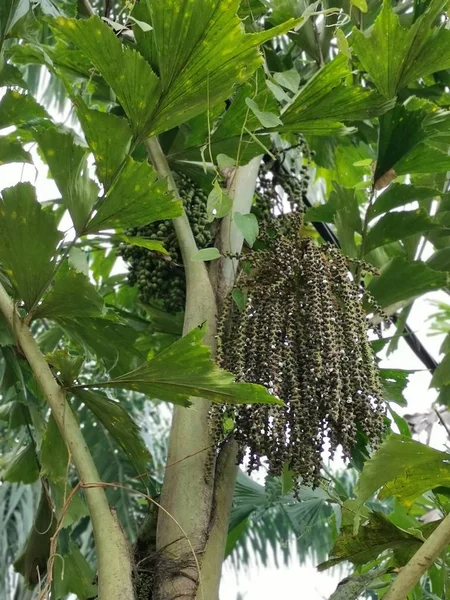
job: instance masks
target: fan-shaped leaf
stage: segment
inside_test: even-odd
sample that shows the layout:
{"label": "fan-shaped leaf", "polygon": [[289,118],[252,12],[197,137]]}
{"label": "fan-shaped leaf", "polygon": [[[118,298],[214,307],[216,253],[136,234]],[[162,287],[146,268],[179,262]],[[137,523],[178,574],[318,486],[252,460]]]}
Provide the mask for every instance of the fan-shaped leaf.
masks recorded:
{"label": "fan-shaped leaf", "polygon": [[40,501],[35,515],[33,524],[21,553],[14,562],[14,569],[23,576],[28,585],[35,586],[47,571],[47,562],[50,555],[50,549],[51,539],[55,532],[57,523],[53,513],[49,498],[46,491],[42,488]]}
{"label": "fan-shaped leaf", "polygon": [[177,0],[152,0],[147,2],[151,16],[158,69],[161,76],[162,98],[157,110],[152,128],[154,134],[167,130],[191,118],[230,96],[234,85],[243,82],[255,71],[262,61],[258,46],[276,36],[284,33],[300,24],[302,19],[292,19],[274,28],[252,34],[245,34],[240,20],[236,15],[241,0],[230,0],[223,2],[216,0],[183,0],[182,8]]}
{"label": "fan-shaped leaf", "polygon": [[168,191],[166,182],[158,177],[156,173],[148,163],[144,162],[140,163],[128,158],[123,168],[100,205],[95,215],[87,225],[85,229],[86,234],[108,229],[120,229],[147,224],[155,221],[174,218],[181,215],[181,202],[173,200],[171,195]]}
{"label": "fan-shaped leaf", "polygon": [[255,384],[235,383],[233,375],[217,367],[212,359],[209,348],[202,344],[203,337],[205,332],[205,325],[194,329],[182,338],[133,371],[111,380],[82,386],[82,387],[119,388],[140,392],[150,396],[185,406],[190,406],[189,398],[193,396],[204,398],[214,402],[235,404],[240,403],[282,403],[277,398],[273,396],[263,387]]}
{"label": "fan-shaped leaf", "polygon": [[281,116],[284,126],[277,127],[277,131],[293,131],[298,130],[313,135],[329,135],[333,133],[346,133],[342,121],[352,121],[365,119],[382,114],[393,106],[393,102],[385,100],[377,94],[361,87],[345,85],[344,80],[351,74],[345,55],[339,55],[316,73],[285,108]]}
{"label": "fan-shaped leaf", "polygon": [[0,102],[0,129],[26,123],[37,119],[44,118],[48,116],[44,108],[37,103],[31,95],[22,94],[14,90],[7,90]]}
{"label": "fan-shaped leaf", "polygon": [[419,209],[414,211],[390,212],[383,216],[369,231],[366,238],[365,249],[367,253],[380,246],[399,240],[403,239],[409,236],[428,231],[439,226],[429,218],[427,211],[423,209]]}
{"label": "fan-shaped leaf", "polygon": [[0,165],[16,162],[20,162],[33,163],[30,153],[25,150],[20,142],[10,138],[7,136],[0,136]]}
{"label": "fan-shaped leaf", "polygon": [[132,126],[135,137],[140,138],[150,131],[151,117],[160,95],[160,85],[159,80],[143,57],[136,50],[125,47],[106,24],[99,17],[95,16],[88,19],[78,20],[59,17],[55,22],[56,27],[68,39],[81,49],[92,62],[116,94]]}
{"label": "fan-shaped leaf", "polygon": [[432,26],[437,17],[446,5],[446,0],[434,0],[430,2],[426,11],[408,28],[401,27],[399,17],[395,13],[391,4],[390,0],[384,0],[382,9],[368,35],[354,28],[352,38],[352,43],[354,50],[365,69],[371,77],[380,93],[389,98],[393,98],[398,91],[416,79],[450,67],[450,33],[443,25],[437,28]]}
{"label": "fan-shaped leaf", "polygon": [[370,210],[371,217],[374,217],[389,211],[394,208],[405,205],[412,202],[417,202],[428,201],[439,196],[440,192],[432,188],[426,187],[420,187],[395,183],[392,183],[386,190],[377,197]]}
{"label": "fan-shaped leaf", "polygon": [[49,318],[53,319],[62,318],[100,316],[104,304],[103,300],[89,280],[84,274],[69,268],[63,267],[56,276],[51,288],[43,300],[34,313],[34,318]]}
{"label": "fan-shaped leaf", "polygon": [[391,261],[382,269],[381,276],[373,278],[368,287],[369,290],[381,305],[386,308],[401,304],[402,305],[427,292],[439,289],[446,285],[447,281],[447,276],[444,272],[435,271],[430,268],[423,262],[409,262],[401,258],[396,257]]}
{"label": "fan-shaped leaf", "polygon": [[440,485],[448,485],[450,481],[449,455],[401,435],[391,434],[372,457],[365,464],[357,485],[357,501],[361,505],[373,494],[381,488],[380,498],[394,496],[407,506],[411,505],[413,500],[425,492]]}

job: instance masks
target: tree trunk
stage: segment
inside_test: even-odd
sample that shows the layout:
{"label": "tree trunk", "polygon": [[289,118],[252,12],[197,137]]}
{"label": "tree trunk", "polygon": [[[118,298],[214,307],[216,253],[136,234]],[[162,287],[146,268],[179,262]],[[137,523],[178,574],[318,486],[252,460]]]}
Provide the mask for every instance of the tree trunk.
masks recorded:
{"label": "tree trunk", "polygon": [[[209,429],[208,418],[210,403],[204,399],[194,398],[189,409],[174,407],[170,437],[168,457],[160,502],[163,510],[159,509],[156,546],[159,555],[153,596],[155,600],[174,600],[181,597],[190,600],[217,600],[231,504],[236,473],[236,446],[231,440],[222,448],[218,457]],[[207,333],[204,341],[215,353],[215,342],[217,307],[233,285],[237,261],[225,257],[211,265],[209,271],[203,262],[190,261],[193,249],[185,239],[190,236],[186,229],[186,217],[174,221],[183,256],[186,273],[187,294],[184,333],[207,321]],[[259,156],[246,166],[236,169],[229,183],[229,191],[234,200],[233,211],[245,214],[250,211],[260,160]],[[217,245],[221,251],[235,253],[241,250],[243,239],[230,216],[223,219]],[[155,149],[148,148],[153,162],[158,167]],[[164,175],[165,166],[160,162],[158,170]]]}

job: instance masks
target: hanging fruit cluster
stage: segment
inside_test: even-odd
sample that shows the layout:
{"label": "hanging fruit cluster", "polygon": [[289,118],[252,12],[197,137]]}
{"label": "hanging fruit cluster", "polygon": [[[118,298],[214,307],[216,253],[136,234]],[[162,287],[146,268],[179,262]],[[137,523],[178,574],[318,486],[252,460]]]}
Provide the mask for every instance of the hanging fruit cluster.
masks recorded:
{"label": "hanging fruit cluster", "polygon": [[[307,484],[318,485],[324,447],[327,441],[332,455],[340,445],[347,458],[355,444],[358,426],[375,444],[380,440],[384,426],[384,412],[381,387],[368,335],[368,322],[363,307],[361,290],[349,273],[348,260],[334,247],[317,245],[310,239],[300,237],[301,216],[294,213],[281,218],[276,235],[266,236],[264,249],[245,256],[248,268],[242,270],[237,286],[246,294],[247,302],[241,311],[230,298],[225,299],[218,330],[218,360],[220,365],[235,374],[237,380],[262,384],[284,401],[284,406],[239,405],[231,412],[227,409],[226,416],[234,420],[234,434],[243,454],[249,449],[249,471],[259,468],[262,457],[267,457],[271,474],[281,474],[285,462]],[[224,416],[216,412],[211,421],[219,428]],[[359,270],[373,271],[371,266],[356,260]]]}
{"label": "hanging fruit cluster", "polygon": [[[128,283],[132,286],[137,285],[140,299],[144,304],[159,301],[165,310],[172,313],[183,311],[185,302],[185,277],[180,250],[172,221],[160,221],[143,226],[133,228],[126,232],[128,236],[138,236],[161,241],[168,253],[168,257],[141,247],[130,245],[122,245],[119,252],[123,259],[129,263]],[[207,195],[191,179],[184,175],[177,175],[176,180],[177,186],[198,247],[204,248],[212,244],[212,235],[206,214]]]}

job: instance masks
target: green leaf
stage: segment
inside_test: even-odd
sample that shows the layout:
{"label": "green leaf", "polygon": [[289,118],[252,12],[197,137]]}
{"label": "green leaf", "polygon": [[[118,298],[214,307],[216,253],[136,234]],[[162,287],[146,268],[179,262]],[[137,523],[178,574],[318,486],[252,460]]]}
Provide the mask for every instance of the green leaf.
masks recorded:
{"label": "green leaf", "polygon": [[[248,131],[252,132],[261,128],[261,123],[247,105],[246,99],[251,98],[263,112],[278,113],[278,107],[275,99],[265,85],[265,78],[261,68],[251,80],[238,88],[230,106],[223,115],[211,138],[211,147],[213,155],[219,153],[224,153],[234,158],[238,158],[242,164],[261,153],[261,146],[249,136],[242,137],[242,128],[243,122]],[[208,138],[207,128],[203,140],[203,144]]]}
{"label": "green leaf", "polygon": [[450,170],[450,156],[445,152],[426,143],[422,143],[417,145],[409,154],[405,156],[396,164],[395,169],[397,175],[413,174],[418,173],[428,174],[433,173],[444,173]]}
{"label": "green leaf", "polygon": [[214,247],[212,248],[207,248],[199,250],[190,260],[197,261],[210,261],[215,260],[221,257],[219,250]]}
{"label": "green leaf", "polygon": [[444,248],[436,251],[426,262],[426,263],[431,269],[439,271],[450,271],[450,248]]}
{"label": "green leaf", "polygon": [[437,17],[444,8],[446,4],[445,0],[433,0],[429,4],[427,9],[409,28],[401,27],[399,18],[395,13],[389,0],[384,0],[382,9],[368,35],[357,29],[353,29],[352,42],[353,48],[364,68],[369,74],[379,92],[388,98],[393,98],[399,90],[415,80],[450,67],[450,33],[443,25],[436,28],[432,26]]}
{"label": "green leaf", "polygon": [[15,126],[48,116],[44,108],[37,103],[31,95],[22,94],[13,90],[7,90],[0,101],[0,129],[11,126]]}
{"label": "green leaf", "polygon": [[103,300],[89,280],[84,274],[64,266],[58,273],[49,291],[34,313],[35,318],[45,318],[56,319],[60,317],[64,318],[77,317],[100,316],[103,306]]}
{"label": "green leaf", "polygon": [[267,78],[266,83],[266,84],[269,89],[277,100],[280,102],[289,102],[290,98],[288,94],[280,87],[268,79]]}
{"label": "green leaf", "polygon": [[46,360],[51,367],[55,371],[59,381],[61,381],[62,385],[67,387],[73,384],[74,380],[78,378],[82,366],[84,361],[84,356],[71,356],[67,350],[56,349],[52,352],[45,355]]}
{"label": "green leaf", "polygon": [[440,196],[440,191],[427,187],[420,187],[395,183],[393,183],[377,197],[371,208],[370,213],[372,218],[393,209],[415,201],[419,202],[424,201],[428,201]]}
{"label": "green leaf", "polygon": [[18,0],[4,0],[0,5],[0,51],[1,51],[5,38],[14,26],[28,11],[30,7],[28,1]]}
{"label": "green leaf", "polygon": [[347,38],[344,32],[341,28],[337,28],[335,33],[336,37],[337,45],[340,53],[344,55],[347,59],[351,59],[351,52]]}
{"label": "green leaf", "polygon": [[366,237],[365,248],[365,252],[368,253],[376,248],[407,237],[419,233],[427,232],[434,228],[438,227],[429,217],[427,211],[423,209],[418,209],[413,211],[391,212],[384,215],[374,226],[370,228]]}
{"label": "green leaf", "polygon": [[376,182],[387,172],[393,168],[397,174],[398,163],[406,156],[420,143],[432,134],[426,130],[426,123],[430,113],[430,108],[428,104],[423,105],[420,109],[409,109],[409,105],[400,104],[380,118],[380,128],[378,144],[378,154],[376,167],[374,175],[374,181]]}
{"label": "green leaf", "polygon": [[6,346],[15,345],[15,340],[14,335],[4,315],[0,311],[0,346]]}
{"label": "green leaf", "polygon": [[[71,339],[82,346],[88,352],[98,357],[109,369],[115,369],[119,372],[125,372],[134,366],[141,356],[136,346],[137,331],[122,323],[107,318],[87,317],[76,317],[72,318],[59,316],[54,319],[64,330]],[[112,344],[110,340],[120,340],[120,344]]]}
{"label": "green leaf", "polygon": [[135,138],[141,139],[150,132],[150,124],[152,115],[160,95],[160,85],[158,77],[153,73],[149,65],[137,51],[123,45],[110,28],[99,18],[95,16],[88,19],[76,20],[59,17],[54,23],[57,29],[69,40],[81,49],[92,62],[115,93],[125,112],[132,126]]}
{"label": "green leaf", "polygon": [[322,205],[315,206],[308,208],[305,214],[305,220],[311,222],[327,222],[336,224],[338,236],[344,253],[349,256],[357,257],[357,250],[355,242],[355,232],[362,233],[362,226],[357,196],[354,189],[349,189],[335,183],[333,183],[334,188],[329,197],[328,202]]}
{"label": "green leaf", "polygon": [[36,199],[34,189],[29,183],[20,183],[14,187],[3,189],[0,204],[0,261],[3,265],[17,292],[17,297],[24,301],[25,307],[28,311],[39,298],[52,276],[55,266],[54,259],[58,243],[62,237],[56,226],[53,215],[43,210]]}
{"label": "green leaf", "polygon": [[69,468],[69,451],[52,414],[49,419],[45,433],[42,440],[40,456],[41,468],[41,476],[48,477],[51,482],[57,482],[61,483],[66,482]]}
{"label": "green leaf", "polygon": [[132,124],[135,137],[139,139],[171,129],[230,96],[234,85],[242,82],[250,76],[263,61],[257,47],[275,36],[283,33],[300,23],[301,19],[293,19],[277,27],[251,35],[245,34],[240,21],[235,14],[240,0],[212,5],[208,0],[189,0],[180,11],[178,3],[154,0],[148,4],[154,44],[146,45],[146,54],[155,62],[160,75],[160,79],[153,73],[149,65],[138,52],[122,46],[118,38],[98,17],[82,20],[57,19],[56,26],[67,38],[78,46],[90,59],[114,91]]}
{"label": "green leaf", "polygon": [[122,234],[114,236],[128,244],[140,247],[166,255],[168,255],[167,251],[164,247],[162,242],[160,241],[138,236],[129,236]]}
{"label": "green leaf", "polygon": [[357,485],[357,498],[360,505],[367,501],[375,492],[382,488],[379,495],[380,499],[394,496],[403,504],[408,507],[412,506],[414,500],[425,492],[441,485],[447,485],[450,481],[450,467],[447,453],[441,452],[407,437],[395,434],[391,434],[372,457],[365,464]]}
{"label": "green leaf", "polygon": [[128,158],[120,174],[111,187],[99,207],[94,217],[90,220],[85,229],[86,234],[109,229],[124,229],[150,223],[159,220],[175,218],[182,214],[181,202],[172,200],[172,195],[168,192],[165,180],[159,179],[157,174],[147,162],[136,162],[132,159]]}
{"label": "green leaf", "polygon": [[344,121],[364,120],[381,114],[393,107],[393,102],[384,100],[379,94],[357,86],[347,86],[344,81],[349,77],[350,71],[346,57],[341,54],[327,64],[314,75],[283,110],[281,116],[284,126],[277,131],[294,131],[298,130],[313,135],[328,135],[347,132],[342,123]]}
{"label": "green leaf", "polygon": [[238,212],[233,212],[233,221],[236,226],[239,230],[250,247],[252,247],[258,236],[259,232],[259,227],[258,222],[256,216],[252,213],[246,214],[242,214]]}
{"label": "green leaf", "polygon": [[107,192],[121,168],[124,163],[130,149],[132,134],[131,130],[126,120],[113,114],[89,109],[79,97],[75,97],[74,101],[81,124],[88,144],[95,157],[96,171],[99,179],[103,184]]}
{"label": "green leaf", "polygon": [[135,18],[131,15],[129,15],[129,19],[131,19],[143,32],[147,32],[152,30],[153,28],[149,23],[139,20]]}
{"label": "green leaf", "polygon": [[42,487],[39,503],[32,524],[30,531],[20,554],[14,562],[14,569],[23,576],[28,585],[35,586],[39,583],[40,579],[46,572],[47,564],[50,554],[51,539],[55,532],[57,523],[56,519],[53,514],[50,499],[47,494],[46,490]]}
{"label": "green leaf", "polygon": [[262,58],[257,47],[274,37],[285,33],[299,24],[303,19],[292,19],[276,27],[251,34],[246,34],[240,20],[236,15],[241,0],[231,0],[225,3],[206,0],[185,0],[182,11],[177,0],[153,0],[147,2],[153,28],[158,69],[161,77],[162,95],[152,128],[152,134],[160,133],[188,120],[232,95],[233,86],[243,82],[262,64]]}
{"label": "green leaf", "polygon": [[407,421],[391,408],[393,407],[388,406],[388,412],[398,429],[400,434],[406,437],[412,438],[412,434],[410,428]]}
{"label": "green leaf", "polygon": [[450,352],[443,357],[440,363],[437,367],[433,374],[430,386],[434,387],[438,387],[439,388],[450,384]]}
{"label": "green leaf", "polygon": [[35,482],[39,477],[39,468],[35,449],[33,444],[29,443],[28,445],[15,452],[11,457],[2,457],[2,463],[7,465],[2,474],[3,480],[11,483],[16,482],[20,482],[24,484],[29,484]]}
{"label": "green leaf", "polygon": [[236,160],[222,153],[219,153],[216,158],[218,168],[223,169],[233,167],[237,166],[236,165]]}
{"label": "green leaf", "polygon": [[[364,184],[363,177],[371,175],[370,170],[370,166],[371,160],[367,158],[367,149],[362,146],[356,146],[352,144],[347,144],[341,143],[336,148],[334,152],[335,171],[336,171],[335,177],[340,186],[346,188],[352,188]],[[367,165],[367,160],[369,160],[369,165]]]}
{"label": "green leaf", "polygon": [[351,0],[351,3],[362,12],[365,13],[367,12],[368,8],[366,0]]}
{"label": "green leaf", "polygon": [[291,69],[286,71],[273,73],[274,80],[281,86],[289,90],[294,93],[297,93],[300,83],[300,76],[296,69]]}
{"label": "green leaf", "polygon": [[[0,87],[15,86],[20,87],[24,90],[27,90],[28,87],[26,83],[23,78],[22,73],[18,68],[6,62],[0,70]],[[0,21],[1,23],[1,16]]]}
{"label": "green leaf", "polygon": [[235,288],[232,292],[232,297],[240,311],[243,311],[247,302],[247,294],[241,290],[237,288]]}
{"label": "green leaf", "polygon": [[142,439],[139,428],[123,406],[100,393],[77,388],[73,390],[76,395],[92,412],[109,433],[113,439],[123,450],[140,474],[147,471],[149,463],[151,459],[149,452]]}
{"label": "green leaf", "polygon": [[384,308],[391,307],[406,303],[419,296],[427,292],[440,289],[447,284],[447,277],[445,273],[432,270],[424,262],[409,262],[402,258],[397,257],[392,260],[382,269],[381,276],[372,279],[368,287],[369,291],[381,305]]}
{"label": "green leaf", "polygon": [[234,404],[247,403],[280,404],[281,402],[260,385],[240,383],[235,383],[233,375],[217,367],[211,357],[210,349],[202,344],[205,331],[205,325],[194,329],[182,338],[133,371],[108,381],[87,385],[81,387],[115,388],[126,389],[143,393],[151,397],[186,406],[190,404],[189,397],[205,398],[213,402]]}
{"label": "green leaf", "polygon": [[415,372],[413,371],[398,369],[383,369],[379,369],[380,378],[383,386],[384,394],[385,399],[390,402],[394,402],[401,406],[406,406],[407,404],[406,398],[404,397],[404,393],[409,382],[409,376]]}
{"label": "green leaf", "polygon": [[10,138],[7,136],[0,136],[0,165],[16,162],[28,163],[33,164],[33,160],[29,152],[25,151],[21,143],[20,142]]}
{"label": "green leaf", "polygon": [[283,470],[281,478],[282,488],[282,494],[283,496],[287,494],[293,490],[295,483],[295,476],[293,472],[288,468],[288,464],[286,462],[283,466]]}
{"label": "green leaf", "polygon": [[69,552],[64,554],[56,560],[54,564],[53,582],[55,597],[62,598],[66,597],[70,594],[74,594],[79,600],[89,600],[97,595],[97,587],[94,583],[95,579],[95,574],[91,567],[73,540],[69,539]]}
{"label": "green leaf", "polygon": [[262,126],[268,128],[273,128],[283,124],[280,118],[276,114],[269,112],[264,112],[260,110],[256,102],[250,98],[246,98],[246,103],[247,105],[256,117]]}
{"label": "green leaf", "polygon": [[73,134],[62,132],[55,127],[41,128],[34,129],[34,137],[38,143],[60,192],[64,203],[68,209],[74,224],[77,233],[81,233],[91,213],[99,192],[97,185],[89,177],[87,162],[88,149],[75,143]]}
{"label": "green leaf", "polygon": [[376,559],[383,551],[390,550],[394,551],[396,566],[403,566],[422,544],[422,540],[392,524],[384,514],[372,512],[368,522],[360,528],[357,535],[353,535],[351,527],[345,527],[337,539],[330,553],[330,559],[318,566],[319,570],[327,569],[345,560],[352,562],[356,566],[361,566]]}
{"label": "green leaf", "polygon": [[67,485],[67,480],[61,482],[53,482],[51,486],[51,491],[56,514],[58,519],[62,519],[62,527],[66,528],[75,523],[81,518],[89,515],[88,508],[82,496],[80,490],[72,494],[70,502],[68,506],[66,504],[67,497],[72,491],[71,487]]}
{"label": "green leaf", "polygon": [[216,180],[212,189],[208,196],[207,203],[207,209],[208,221],[211,222],[216,219],[225,217],[230,211],[233,204],[233,200],[219,184]]}

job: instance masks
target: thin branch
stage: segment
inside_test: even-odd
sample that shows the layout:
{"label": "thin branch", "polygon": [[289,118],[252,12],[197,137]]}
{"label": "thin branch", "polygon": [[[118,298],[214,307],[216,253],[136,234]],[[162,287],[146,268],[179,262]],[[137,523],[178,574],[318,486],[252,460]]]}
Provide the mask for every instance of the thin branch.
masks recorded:
{"label": "thin branch", "polygon": [[436,560],[450,542],[450,513],[425,541],[420,547],[410,560],[399,572],[395,580],[382,599],[386,600],[405,600],[409,593],[418,582],[421,577]]}
{"label": "thin branch", "polygon": [[96,14],[89,0],[83,0],[83,5],[86,11],[89,15],[89,16],[93,16]]}
{"label": "thin branch", "polygon": [[[63,390],[56,381],[29,328],[20,318],[13,301],[0,283],[0,308],[13,332],[17,342],[28,362],[50,408],[63,438],[66,443],[81,482],[85,484],[100,480],[95,464],[84,439],[79,425],[66,398]],[[100,488],[86,489],[86,497],[93,527],[98,559],[99,587],[99,597],[103,600],[132,600],[134,596],[132,583],[130,555],[128,545],[117,520],[111,513],[104,490]]]}
{"label": "thin branch", "polygon": [[[194,236],[185,212],[183,209],[183,214],[179,217],[173,220],[184,264],[187,271],[192,263],[192,258],[198,251]],[[156,137],[152,137],[145,142],[150,159],[158,173],[163,177],[167,179],[169,189],[173,192],[175,197],[180,200],[180,196],[174,179],[166,158]]]}
{"label": "thin branch", "polygon": [[444,428],[447,433],[449,440],[450,438],[450,430],[447,424],[443,418],[439,410],[438,410],[435,406],[434,411],[438,418],[441,424]]}

